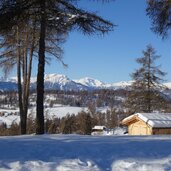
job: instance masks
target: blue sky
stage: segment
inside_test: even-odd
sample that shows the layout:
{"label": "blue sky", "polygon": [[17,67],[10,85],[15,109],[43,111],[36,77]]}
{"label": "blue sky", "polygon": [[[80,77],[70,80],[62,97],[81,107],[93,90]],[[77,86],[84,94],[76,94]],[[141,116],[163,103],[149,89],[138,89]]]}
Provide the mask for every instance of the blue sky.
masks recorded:
{"label": "blue sky", "polygon": [[[168,73],[165,79],[171,82],[171,72],[170,68],[171,64],[171,41],[169,37],[167,40],[161,40],[161,38],[153,33],[150,29],[151,25],[150,21],[145,12],[146,5],[145,0],[119,0],[113,1],[109,3],[102,3],[95,1],[90,0],[89,2],[86,0],[82,0],[80,6],[88,10],[97,12],[101,16],[109,20],[118,26],[114,28],[114,31],[104,36],[87,36],[83,35],[79,32],[74,31],[70,34],[68,39],[63,46],[64,50],[64,62],[68,64],[68,69],[64,68],[58,61],[53,60],[49,66],[46,66],[46,73],[56,73],[68,75],[67,76],[72,79],[79,79],[86,76],[98,79],[104,82],[111,83],[111,82],[126,81],[131,80],[130,75],[138,66],[134,60],[142,55],[142,50],[145,49],[148,44],[150,44],[157,50],[157,54],[161,55],[161,59],[156,63],[162,65],[162,70]],[[36,75],[36,62],[34,65],[34,70],[33,75]]]}

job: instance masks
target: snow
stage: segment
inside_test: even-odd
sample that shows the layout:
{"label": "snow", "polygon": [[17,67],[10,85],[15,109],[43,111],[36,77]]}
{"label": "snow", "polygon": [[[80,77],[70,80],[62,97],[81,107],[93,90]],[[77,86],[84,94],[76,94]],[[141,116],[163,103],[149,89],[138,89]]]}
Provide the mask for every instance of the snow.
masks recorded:
{"label": "snow", "polygon": [[97,125],[92,128],[92,129],[99,130],[103,130],[107,128],[105,126],[101,126]]}
{"label": "snow", "polygon": [[86,108],[82,107],[78,107],[64,106],[60,106],[58,107],[50,108],[46,108],[45,111],[45,116],[47,113],[49,119],[50,118],[57,118],[55,117],[61,118],[67,115],[68,114],[73,114],[77,115],[79,113],[83,111],[87,112],[89,110]]}
{"label": "snow", "polygon": [[[45,116],[45,120],[46,118],[50,119],[59,118],[65,117],[67,114],[73,114],[77,115],[79,113],[83,111],[85,112],[89,112],[89,109],[87,107],[83,107],[67,106],[59,104],[56,104],[52,107],[46,107],[45,110],[44,114]],[[19,113],[19,109],[14,110],[8,109],[0,109],[0,113],[4,113],[4,115],[2,116],[0,116],[0,121],[7,124],[7,127],[10,127],[12,124],[14,122],[18,124],[20,121]],[[36,117],[36,107],[31,107],[33,108],[29,108],[28,112],[28,116],[30,116],[34,118]],[[107,107],[98,107],[96,111],[104,113],[108,111],[110,109]],[[17,115],[14,115],[15,114]]]}
{"label": "snow", "polygon": [[1,113],[0,119],[0,123],[2,123],[0,124],[5,123],[8,128],[11,127],[12,123],[14,123],[19,124],[20,120],[20,118],[18,114],[19,114],[19,109],[14,110],[10,109],[0,109],[0,115]]}
{"label": "snow", "polygon": [[19,113],[19,109],[10,109],[10,107],[7,108],[9,109],[0,109],[0,113],[6,113],[4,112],[11,113]]}
{"label": "snow", "polygon": [[168,82],[166,83],[163,84],[168,88],[171,89],[171,82]]}
{"label": "snow", "polygon": [[106,112],[111,110],[111,108],[107,106],[105,107],[98,107],[96,108],[96,112],[104,113],[108,113]]}
{"label": "snow", "polygon": [[[49,107],[45,108],[45,113],[44,111],[45,118],[52,119],[56,118],[60,118],[64,117],[68,114],[72,115],[73,114],[77,115],[79,113],[83,111],[86,112],[88,111],[88,108],[84,107],[78,107],[66,106],[58,104],[59,105],[54,105],[54,107]],[[33,116],[34,119],[36,116],[36,109],[35,107],[31,109],[29,109],[28,114],[28,115]]]}
{"label": "snow", "polygon": [[115,89],[124,89],[128,87],[130,87],[133,82],[134,81],[120,81],[122,82],[113,83],[110,85],[109,83],[108,87],[113,87]]}
{"label": "snow", "polygon": [[137,113],[135,114],[130,116],[124,119],[122,122],[128,121],[135,117],[136,116],[143,120],[145,122],[149,125],[154,128],[170,128],[171,126],[171,113]]}
{"label": "snow", "polygon": [[66,76],[61,74],[45,74],[45,78],[44,78],[46,82],[52,82],[53,83],[58,82],[62,84],[65,84],[71,80]]}
{"label": "snow", "polygon": [[150,125],[150,126],[158,128],[167,127],[171,127],[171,113],[145,113],[143,114],[139,114],[139,117]]}
{"label": "snow", "polygon": [[28,135],[26,136],[0,137],[0,149],[1,153],[0,160],[0,170],[5,171],[75,171],[126,171],[149,171],[153,170],[158,171],[171,171],[171,136],[90,136],[68,135]]}
{"label": "snow", "polygon": [[123,135],[127,133],[128,131],[126,127],[120,128],[122,127],[117,127],[113,129],[113,133],[112,131],[111,134],[116,135]]}
{"label": "snow", "polygon": [[[51,119],[58,118],[56,117],[61,118],[67,115],[68,114],[73,114],[77,115],[77,114],[82,111],[86,111],[88,110],[87,108],[75,107],[59,105],[59,104],[51,108],[45,108],[45,118]],[[3,116],[0,116],[0,124],[1,122],[6,124],[8,128],[13,124],[11,123],[15,123],[19,124],[20,120],[19,113],[19,109],[14,110],[6,109],[0,109],[0,113],[4,113]],[[36,107],[35,107],[28,109],[28,116],[30,116],[34,118],[36,117]]]}
{"label": "snow", "polygon": [[4,122],[1,120],[0,121],[0,125],[3,125]]}
{"label": "snow", "polygon": [[76,82],[89,87],[96,88],[105,88],[105,83],[102,82],[96,79],[91,78],[87,77],[77,80],[73,80]]}
{"label": "snow", "polygon": [[15,115],[9,115],[11,116],[0,117],[0,123],[5,123],[9,129],[10,126],[11,128],[12,123],[15,123],[19,125],[20,121],[20,117]]}

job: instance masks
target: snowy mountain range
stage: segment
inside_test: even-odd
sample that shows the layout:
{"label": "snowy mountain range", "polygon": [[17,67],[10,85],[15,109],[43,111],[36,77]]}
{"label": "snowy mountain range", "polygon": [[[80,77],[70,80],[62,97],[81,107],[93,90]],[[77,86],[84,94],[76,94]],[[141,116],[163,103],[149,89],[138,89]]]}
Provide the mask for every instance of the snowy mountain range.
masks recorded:
{"label": "snowy mountain range", "polygon": [[[45,77],[45,89],[48,90],[65,90],[63,91],[72,90],[77,91],[86,90],[105,89],[125,89],[129,87],[131,85],[132,81],[127,81],[129,82],[124,81],[116,83],[110,83],[112,84],[106,83],[105,83],[96,79],[91,78],[87,77],[77,80],[73,80],[69,78],[65,75],[57,74],[46,74]],[[13,77],[7,80],[0,79],[0,90],[3,91],[8,91],[17,90],[17,78],[15,77]],[[31,80],[31,88],[34,89],[36,88],[36,77],[32,77]],[[170,89],[171,89],[171,83],[165,83],[166,86]]]}

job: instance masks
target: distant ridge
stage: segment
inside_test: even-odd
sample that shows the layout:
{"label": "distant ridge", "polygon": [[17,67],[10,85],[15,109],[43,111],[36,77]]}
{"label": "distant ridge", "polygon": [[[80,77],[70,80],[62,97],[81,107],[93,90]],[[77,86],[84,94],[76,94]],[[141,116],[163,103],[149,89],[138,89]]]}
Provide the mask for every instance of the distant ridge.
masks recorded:
{"label": "distant ridge", "polygon": [[[100,89],[114,89],[112,90],[121,89],[125,89],[129,88],[133,81],[125,81],[114,83],[105,83],[96,79],[95,79],[88,77],[82,78],[78,80],[73,80],[69,78],[65,75],[59,74],[45,74],[45,89],[48,90],[62,90],[67,91],[71,90],[76,91],[80,91],[87,90],[85,91]],[[7,80],[1,79],[0,80],[0,91],[10,91],[17,90],[17,77],[13,77]],[[36,89],[36,77],[32,77],[31,80],[31,87],[32,89]],[[171,88],[171,82],[167,82],[169,83],[164,83],[170,90]]]}

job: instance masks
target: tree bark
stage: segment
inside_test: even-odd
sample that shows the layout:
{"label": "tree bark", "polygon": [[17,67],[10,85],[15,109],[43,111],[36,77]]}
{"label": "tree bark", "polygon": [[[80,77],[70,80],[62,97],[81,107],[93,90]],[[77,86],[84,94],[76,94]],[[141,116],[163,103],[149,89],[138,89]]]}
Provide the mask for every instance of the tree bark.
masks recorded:
{"label": "tree bark", "polygon": [[27,121],[28,105],[29,101],[30,89],[30,81],[32,68],[32,64],[33,56],[35,45],[35,25],[32,33],[32,36],[30,52],[28,65],[27,80],[26,78],[27,82],[26,84],[25,95],[24,112],[26,115],[26,123],[27,125]]}
{"label": "tree bark", "polygon": [[38,66],[37,83],[37,101],[36,118],[36,134],[44,134],[44,77],[45,59],[45,40],[46,26],[45,9],[45,0],[43,0],[40,2],[41,10],[41,15],[40,32],[39,45],[38,62]]}
{"label": "tree bark", "polygon": [[148,113],[152,112],[151,109],[151,95],[152,97],[151,90],[151,85],[150,87],[151,83],[150,81],[151,79],[151,70],[150,72],[151,66],[151,54],[148,54],[148,73],[147,82],[148,80],[147,87],[147,97],[148,101],[147,104],[148,106],[147,111]]}
{"label": "tree bark", "polygon": [[19,103],[20,119],[20,133],[22,134],[26,134],[26,119],[24,113],[23,108],[22,93],[23,95],[22,90],[21,75],[21,52],[20,41],[19,30],[17,26],[17,70],[18,86],[18,91]]}

